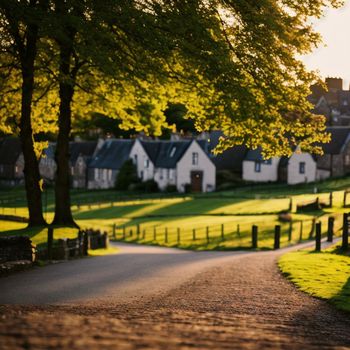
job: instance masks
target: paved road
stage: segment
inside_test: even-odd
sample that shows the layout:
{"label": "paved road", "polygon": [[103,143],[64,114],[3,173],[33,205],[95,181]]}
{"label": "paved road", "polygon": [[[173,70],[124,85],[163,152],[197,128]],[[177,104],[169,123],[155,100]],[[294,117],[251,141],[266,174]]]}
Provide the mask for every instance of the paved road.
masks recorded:
{"label": "paved road", "polygon": [[234,252],[195,252],[176,249],[117,243],[120,250],[119,254],[78,260],[54,264],[43,268],[38,268],[1,279],[0,304],[25,304],[36,305],[82,303],[103,303],[107,300],[112,303],[119,302],[128,302],[140,297],[153,296],[167,291],[192,278],[201,271],[206,271],[211,267],[224,264],[243,254],[247,255],[252,253]]}
{"label": "paved road", "polygon": [[68,263],[61,263],[11,276],[1,279],[0,300],[0,312],[0,349],[62,349],[66,350],[119,349],[282,349],[350,349],[350,318],[322,301],[310,297],[300,292],[280,275],[276,266],[276,257],[282,252],[243,253],[235,252],[188,252],[168,249],[126,245],[121,245],[121,253],[113,256],[79,260]]}

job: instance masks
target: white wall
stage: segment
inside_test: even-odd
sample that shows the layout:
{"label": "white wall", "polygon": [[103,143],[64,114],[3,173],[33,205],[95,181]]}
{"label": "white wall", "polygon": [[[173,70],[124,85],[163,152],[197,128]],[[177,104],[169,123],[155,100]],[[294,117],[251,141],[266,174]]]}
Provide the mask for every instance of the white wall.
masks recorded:
{"label": "white wall", "polygon": [[154,179],[157,183],[160,189],[163,190],[169,185],[176,185],[177,173],[176,169],[164,168],[156,168],[154,174]]}
{"label": "white wall", "polygon": [[[289,160],[288,164],[288,168],[287,183],[290,184],[295,184],[307,182],[312,182],[316,181],[316,172],[317,166],[315,161],[312,156],[308,153],[294,153]],[[305,173],[300,173],[299,165],[301,162],[305,162]]]}
{"label": "white wall", "polygon": [[260,172],[255,172],[255,161],[245,160],[243,162],[243,172],[242,176],[244,180],[248,181],[261,182],[274,182],[278,180],[278,166],[280,158],[278,157],[272,157],[271,160],[271,164],[266,164],[263,162],[261,162],[261,167]]}
{"label": "white wall", "polygon": [[[176,170],[177,174],[176,185],[179,192],[184,192],[186,184],[191,184],[191,171],[203,171],[203,181],[202,186],[203,192],[209,192],[215,190],[216,182],[216,168],[214,164],[205,153],[196,141],[193,141],[182,157],[177,164]],[[192,153],[198,153],[198,165],[192,165]]]}
{"label": "white wall", "polygon": [[[146,181],[154,178],[154,165],[148,156],[139,140],[137,139],[134,144],[130,152],[130,157],[133,161],[137,168],[138,177],[143,181]],[[135,164],[135,155],[137,155],[137,163]],[[146,166],[146,161],[148,161],[148,169]]]}

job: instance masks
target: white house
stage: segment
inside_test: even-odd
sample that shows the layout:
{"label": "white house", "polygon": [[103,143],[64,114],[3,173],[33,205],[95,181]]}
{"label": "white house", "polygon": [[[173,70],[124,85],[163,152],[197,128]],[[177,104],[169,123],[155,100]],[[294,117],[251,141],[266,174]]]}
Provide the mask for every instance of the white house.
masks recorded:
{"label": "white house", "polygon": [[284,182],[288,184],[295,184],[316,181],[317,165],[315,159],[308,153],[299,153],[298,150],[293,153],[291,157],[274,157],[267,160],[263,160],[260,149],[249,150],[243,163],[243,179],[247,181],[260,182],[278,182],[276,181]]}
{"label": "white house", "polygon": [[152,179],[156,181],[160,189],[164,190],[171,185],[175,186],[179,192],[185,192],[187,188],[194,192],[209,192],[215,190],[216,171],[215,166],[207,154],[204,150],[204,142],[195,140],[159,141],[136,140],[131,150],[130,155],[137,167],[138,175],[143,182]]}
{"label": "white house", "polygon": [[261,152],[258,148],[254,150],[249,150],[243,162],[243,167],[242,175],[243,179],[247,181],[260,182],[274,182],[278,181],[278,167],[280,158],[276,157],[266,160],[263,159]]}
{"label": "white house", "polygon": [[290,158],[282,157],[279,164],[279,180],[291,185],[301,183],[307,183],[316,181],[317,168],[317,164],[314,158],[308,153],[302,153],[294,152]]}

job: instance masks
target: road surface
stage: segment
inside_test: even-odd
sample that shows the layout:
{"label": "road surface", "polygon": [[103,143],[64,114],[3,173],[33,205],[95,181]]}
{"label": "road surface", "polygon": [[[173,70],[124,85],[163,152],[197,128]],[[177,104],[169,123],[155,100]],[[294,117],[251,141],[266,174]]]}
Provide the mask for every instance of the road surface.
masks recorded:
{"label": "road surface", "polygon": [[6,277],[0,280],[0,349],[87,349],[223,349],[350,349],[350,318],[324,302],[310,297],[300,292],[280,275],[276,265],[276,258],[283,252],[194,252],[172,249],[122,244],[118,244],[121,250],[119,254],[59,263]]}

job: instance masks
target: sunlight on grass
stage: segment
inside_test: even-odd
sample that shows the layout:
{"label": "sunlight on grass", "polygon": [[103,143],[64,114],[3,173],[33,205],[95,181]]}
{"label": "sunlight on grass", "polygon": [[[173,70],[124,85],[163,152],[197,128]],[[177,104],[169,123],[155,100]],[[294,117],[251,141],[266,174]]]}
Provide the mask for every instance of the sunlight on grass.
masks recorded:
{"label": "sunlight on grass", "polygon": [[338,255],[330,252],[316,253],[308,251],[298,251],[285,254],[279,261],[279,266],[283,274],[294,283],[303,291],[313,296],[328,300],[343,310],[350,311],[350,256]]}
{"label": "sunlight on grass", "polygon": [[102,249],[88,250],[88,255],[91,256],[100,256],[111,255],[118,254],[120,251],[120,249],[116,247],[110,246],[106,249]]}

